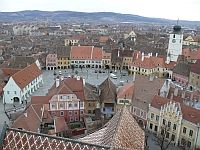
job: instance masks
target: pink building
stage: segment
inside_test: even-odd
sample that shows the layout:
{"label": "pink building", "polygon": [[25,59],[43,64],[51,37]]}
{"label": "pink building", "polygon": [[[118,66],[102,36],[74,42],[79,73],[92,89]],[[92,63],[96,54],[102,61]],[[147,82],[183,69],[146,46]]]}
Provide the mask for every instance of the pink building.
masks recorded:
{"label": "pink building", "polygon": [[49,90],[48,94],[51,98],[49,102],[49,109],[51,113],[52,116],[60,117],[64,117],[66,122],[68,123],[70,122],[74,122],[83,121],[84,107],[84,102],[85,98],[84,93],[84,81],[83,79],[79,77],[75,78],[64,78],[60,77],[62,78],[57,78],[54,84],[50,90]]}
{"label": "pink building", "polygon": [[57,54],[48,54],[46,58],[46,69],[49,70],[53,70],[57,69]]}

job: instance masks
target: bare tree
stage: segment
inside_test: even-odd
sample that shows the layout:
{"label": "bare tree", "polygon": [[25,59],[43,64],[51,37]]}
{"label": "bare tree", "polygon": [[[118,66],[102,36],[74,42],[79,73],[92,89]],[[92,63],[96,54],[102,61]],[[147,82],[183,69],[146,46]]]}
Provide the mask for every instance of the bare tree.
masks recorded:
{"label": "bare tree", "polygon": [[159,133],[157,133],[157,136],[156,134],[154,139],[152,139],[156,142],[154,143],[159,146],[161,150],[167,150],[169,146],[170,145],[172,140],[169,136],[169,132],[167,132],[171,129],[167,126],[162,126],[161,128],[161,132]]}

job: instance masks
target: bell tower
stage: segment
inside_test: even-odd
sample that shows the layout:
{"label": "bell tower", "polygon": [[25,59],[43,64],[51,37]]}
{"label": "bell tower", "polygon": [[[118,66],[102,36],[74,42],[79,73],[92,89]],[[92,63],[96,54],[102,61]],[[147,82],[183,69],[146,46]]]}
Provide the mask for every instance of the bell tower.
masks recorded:
{"label": "bell tower", "polygon": [[177,22],[177,26],[176,24],[173,28],[173,32],[171,33],[170,33],[168,46],[167,55],[166,63],[169,63],[171,61],[177,61],[178,56],[182,54],[182,48],[183,38],[183,34],[181,28],[181,27]]}

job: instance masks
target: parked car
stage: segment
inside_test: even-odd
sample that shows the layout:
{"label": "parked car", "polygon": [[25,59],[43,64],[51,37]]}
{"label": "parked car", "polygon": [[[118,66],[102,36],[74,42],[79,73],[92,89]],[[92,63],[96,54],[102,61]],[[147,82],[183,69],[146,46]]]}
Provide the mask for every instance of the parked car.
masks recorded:
{"label": "parked car", "polygon": [[111,78],[116,79],[117,79],[117,76],[115,74],[111,73],[110,76]]}

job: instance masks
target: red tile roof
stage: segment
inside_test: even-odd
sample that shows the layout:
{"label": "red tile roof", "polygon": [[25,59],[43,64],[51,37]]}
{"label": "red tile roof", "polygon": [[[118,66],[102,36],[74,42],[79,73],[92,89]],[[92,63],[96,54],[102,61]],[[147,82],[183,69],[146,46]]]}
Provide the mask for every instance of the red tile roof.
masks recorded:
{"label": "red tile roof", "polygon": [[123,150],[121,149],[134,150],[140,150],[144,149],[144,141],[145,137],[144,132],[140,127],[129,111],[125,106],[124,108],[117,112],[107,124],[101,129],[95,132],[84,137],[79,139],[81,141],[93,144],[105,145],[110,146],[117,150],[118,149]]}
{"label": "red tile roof", "polygon": [[11,76],[15,74],[16,73],[22,69],[7,68],[2,68],[3,74],[6,76]]}
{"label": "red tile roof", "polygon": [[76,60],[74,59],[79,60],[102,60],[103,52],[104,51],[100,48],[92,46],[73,46],[72,45],[71,50],[70,56],[71,60]]}
{"label": "red tile roof", "polygon": [[54,132],[57,133],[64,132],[68,130],[69,129],[65,121],[65,118],[63,117],[56,117],[55,119],[54,117],[55,124],[54,125],[55,129]]}
{"label": "red tile roof", "polygon": [[47,96],[32,96],[31,99],[31,104],[49,104],[49,101],[51,97]]}
{"label": "red tile roof", "polygon": [[25,68],[20,71],[19,71],[12,76],[13,79],[20,88],[22,89],[28,85],[30,83],[36,78],[40,75],[42,74],[42,72],[38,67],[36,64],[37,63],[34,63],[29,66]]}
{"label": "red tile roof", "polygon": [[55,136],[51,136],[35,132],[30,132],[22,130],[10,128],[7,128],[4,136],[2,148],[5,150],[21,149],[32,150],[40,149],[59,150],[104,150],[109,150],[110,148],[111,147],[96,145],[94,145],[86,143],[80,142],[76,140],[60,137]]}
{"label": "red tile roof", "polygon": [[24,113],[17,118],[14,122],[11,127],[14,128],[21,128],[25,130],[30,131],[37,132],[39,127],[40,127],[40,124],[42,120],[42,112],[43,104],[32,104],[30,105],[29,105],[25,112],[26,113]]}
{"label": "red tile roof", "polygon": [[122,98],[125,99],[123,98],[132,99],[134,91],[134,83],[130,83],[126,84],[118,90],[117,97],[118,98]]}
{"label": "red tile roof", "polygon": [[60,80],[60,84],[56,89],[56,85],[54,82],[54,85],[50,88],[48,94],[46,95],[51,96],[53,96],[57,94],[65,94],[74,93],[81,101],[85,100],[84,89],[83,84],[83,80],[81,77],[80,80],[77,80],[77,78],[64,78],[61,82]]}
{"label": "red tile roof", "polygon": [[144,57],[144,58],[143,62],[141,58],[139,58],[133,61],[134,62],[129,65],[133,66],[147,69],[151,69],[157,67],[165,67],[165,63],[164,58],[160,57],[156,57],[153,56],[149,57]]}
{"label": "red tile roof", "polygon": [[195,64],[192,64],[191,68],[191,72],[193,72],[200,75],[200,59],[198,59]]}

